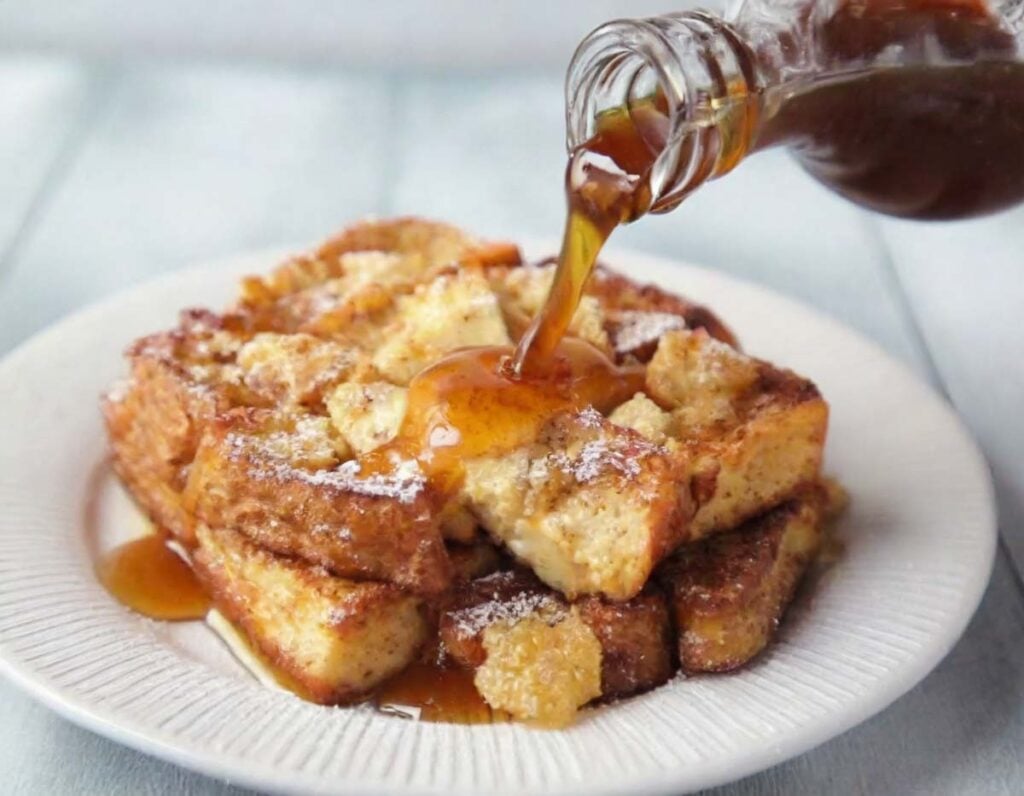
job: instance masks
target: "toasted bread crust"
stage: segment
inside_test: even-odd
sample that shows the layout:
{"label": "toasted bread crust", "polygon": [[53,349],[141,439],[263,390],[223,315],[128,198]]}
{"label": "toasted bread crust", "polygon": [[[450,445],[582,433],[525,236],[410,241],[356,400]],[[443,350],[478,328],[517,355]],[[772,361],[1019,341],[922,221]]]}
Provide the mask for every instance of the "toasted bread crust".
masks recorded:
{"label": "toasted bread crust", "polygon": [[677,635],[677,646],[681,666],[688,671],[729,671],[747,663],[768,645],[803,575],[820,547],[823,499],[818,486],[806,486],[797,497],[730,532],[684,548],[662,566],[657,576],[668,592]]}
{"label": "toasted bread crust", "polygon": [[[657,323],[657,316],[674,316],[681,319],[688,330],[703,329],[713,338],[738,349],[738,341],[734,334],[709,308],[663,290],[654,284],[639,284],[612,270],[602,266],[596,272],[587,287],[587,293],[598,298],[607,316],[606,327],[612,340],[619,341],[614,347],[619,358],[631,357],[643,362],[649,361],[657,347],[661,334],[675,327]],[[624,342],[624,333],[629,325],[646,322],[653,333],[649,335],[630,333],[628,342]]]}
{"label": "toasted bread crust", "polygon": [[182,508],[180,494],[186,482],[188,469],[206,426],[218,414],[243,401],[257,405],[261,400],[225,373],[240,346],[252,335],[244,319],[238,316],[220,316],[204,310],[182,311],[179,327],[139,339],[126,351],[131,365],[131,378],[103,398],[102,407],[116,471],[154,523],[188,545],[194,542],[188,513]]}
{"label": "toasted bread crust", "polygon": [[291,432],[290,421],[265,410],[238,409],[224,414],[209,426],[192,467],[184,498],[186,508],[211,527],[236,529],[256,543],[282,555],[297,556],[324,566],[338,575],[393,582],[423,595],[442,592],[451,581],[451,570],[439,529],[439,514],[435,498],[417,473],[361,476],[357,468],[344,465],[310,471],[269,450],[265,441],[277,432]]}
{"label": "toasted bread crust", "polygon": [[581,618],[597,636],[602,649],[601,691],[604,698],[624,697],[654,688],[670,679],[674,672],[669,616],[669,612],[664,595],[658,590],[649,587],[628,602],[611,602],[595,597],[584,598],[575,603]]}
{"label": "toasted bread crust", "polygon": [[387,584],[349,581],[335,577],[319,567],[269,554],[236,532],[199,526],[193,566],[218,609],[245,633],[246,637],[278,673],[283,673],[303,696],[326,705],[356,700],[411,662],[426,640],[429,630],[420,601]]}
{"label": "toasted bread crust", "polygon": [[[512,244],[482,242],[449,225],[412,217],[367,221],[349,227],[311,253],[290,259],[265,277],[249,277],[243,280],[238,310],[255,318],[261,329],[283,332],[307,331],[319,335],[363,338],[357,328],[364,320],[377,329],[388,318],[395,296],[410,292],[416,285],[443,271],[468,266],[517,265],[521,260],[518,248]],[[353,270],[352,261],[364,253],[391,258],[376,274],[376,282],[351,284],[344,281]],[[370,342],[380,341],[371,331]]]}
{"label": "toasted bread crust", "polygon": [[706,332],[678,330],[664,334],[647,370],[647,391],[654,402],[633,402],[629,413],[624,405],[612,415],[657,439],[669,439],[668,446],[687,462],[696,510],[685,537],[691,542],[734,527],[788,498],[803,485],[819,479],[828,421],[828,406],[813,383],[793,373],[741,353],[710,337]]}

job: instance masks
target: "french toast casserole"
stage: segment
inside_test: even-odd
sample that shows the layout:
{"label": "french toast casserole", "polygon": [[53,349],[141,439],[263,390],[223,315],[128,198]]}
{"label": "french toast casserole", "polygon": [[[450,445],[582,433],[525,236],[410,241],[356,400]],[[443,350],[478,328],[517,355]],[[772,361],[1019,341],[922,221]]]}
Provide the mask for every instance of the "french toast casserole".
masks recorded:
{"label": "french toast casserole", "polygon": [[103,406],[115,471],[156,527],[183,550],[215,607],[303,697],[328,705],[364,702],[413,667],[464,672],[492,713],[551,727],[568,724],[582,706],[649,690],[682,673],[725,672],[744,665],[766,647],[823,541],[823,522],[838,500],[820,476],[829,409],[813,382],[743,353],[730,330],[708,309],[603,268],[594,273],[569,329],[569,344],[631,375],[626,390],[583,389],[587,401],[533,403],[533,423],[519,424],[516,400],[495,399],[474,408],[475,435],[431,421],[428,450],[397,443],[437,413],[444,380],[422,376],[443,371],[463,351],[512,346],[544,299],[553,274],[552,264],[526,264],[513,244],[481,242],[450,226],[413,218],[354,225],[309,254],[288,260],[267,276],[243,279],[237,301],[223,312],[185,310],[175,328],[139,339],[127,351],[131,375],[105,395]]}

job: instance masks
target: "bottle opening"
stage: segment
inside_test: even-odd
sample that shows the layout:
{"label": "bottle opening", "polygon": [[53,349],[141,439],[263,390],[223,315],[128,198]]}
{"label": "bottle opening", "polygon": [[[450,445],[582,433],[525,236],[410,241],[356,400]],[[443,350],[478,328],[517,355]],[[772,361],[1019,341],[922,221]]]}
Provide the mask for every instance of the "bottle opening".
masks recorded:
{"label": "bottle opening", "polygon": [[731,169],[748,150],[752,137],[758,92],[750,88],[755,84],[752,60],[741,40],[722,21],[699,11],[644,20],[619,20],[600,27],[584,40],[570,64],[566,87],[568,148],[594,147],[595,138],[608,138],[613,129],[618,142],[628,138],[643,146],[619,148],[631,157],[616,161],[622,171],[646,183],[650,201],[644,212],[665,212],[702,183]]}

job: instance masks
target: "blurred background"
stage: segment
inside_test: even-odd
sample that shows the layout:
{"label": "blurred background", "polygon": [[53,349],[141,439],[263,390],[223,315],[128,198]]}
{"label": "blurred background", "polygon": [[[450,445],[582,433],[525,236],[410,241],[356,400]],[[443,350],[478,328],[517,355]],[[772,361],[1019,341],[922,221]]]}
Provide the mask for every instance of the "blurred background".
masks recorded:
{"label": "blurred background", "polygon": [[[36,0],[30,3],[7,2],[0,6],[0,44],[70,50],[88,55],[241,58],[256,60],[323,65],[330,64],[390,70],[412,67],[448,70],[499,67],[563,70],[576,43],[593,27],[614,17],[651,15],[686,7],[688,3],[645,0],[566,0],[513,2],[382,0],[372,2],[297,0],[291,2],[179,0],[173,3],[82,0],[71,5],[57,0]],[[718,9],[718,1],[702,5]]]}
{"label": "blurred background", "polygon": [[[3,0],[0,4],[0,355],[73,309],[158,274],[257,248],[310,245],[361,216],[413,213],[445,219],[490,237],[541,237],[555,246],[563,220],[562,174],[565,162],[562,81],[574,45],[605,19],[680,9],[686,3],[642,0],[466,0],[357,2],[241,0]],[[879,719],[752,783],[745,792],[813,793],[826,776],[832,792],[977,792],[978,782],[1020,783],[1024,770],[1018,753],[1024,734],[1024,666],[1018,647],[1024,628],[1024,590],[1015,561],[1024,563],[1024,431],[1019,415],[1024,389],[1024,325],[1017,320],[1024,303],[1024,210],[968,222],[922,225],[880,218],[846,204],[806,177],[782,150],[760,153],[665,217],[646,219],[618,233],[607,260],[615,264],[615,247],[627,246],[716,268],[802,299],[870,337],[947,395],[987,450],[999,494],[1004,543],[991,592],[966,640],[927,682]],[[13,793],[220,792],[218,787],[73,729],[0,682],[0,772]],[[871,750],[899,749],[878,767]],[[934,788],[938,760],[944,785]]]}

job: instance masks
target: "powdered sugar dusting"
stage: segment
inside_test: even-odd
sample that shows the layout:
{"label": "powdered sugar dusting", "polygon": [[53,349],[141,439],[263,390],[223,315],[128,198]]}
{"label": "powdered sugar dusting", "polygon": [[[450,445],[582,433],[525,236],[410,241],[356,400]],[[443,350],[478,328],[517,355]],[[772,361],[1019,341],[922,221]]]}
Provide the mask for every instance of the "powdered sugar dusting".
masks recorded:
{"label": "powdered sugar dusting", "polygon": [[619,314],[617,319],[621,324],[615,333],[613,345],[617,353],[628,353],[658,340],[667,332],[687,328],[684,317],[670,313],[647,311],[624,311]]}
{"label": "powdered sugar dusting", "polygon": [[281,444],[296,446],[301,445],[301,434],[306,433],[319,435],[319,430],[309,426],[302,428],[297,425],[296,434],[278,432],[262,440],[244,435],[229,434],[226,439],[230,457],[236,461],[244,459],[247,453],[255,452],[259,457],[250,470],[252,477],[280,481],[297,480],[315,486],[361,496],[389,498],[404,504],[412,503],[426,488],[426,478],[416,460],[397,458],[392,462],[393,468],[390,472],[361,474],[362,465],[356,460],[346,461],[334,467],[311,470],[296,466],[281,453]]}
{"label": "powdered sugar dusting", "polygon": [[578,414],[578,418],[584,427],[589,428],[597,429],[602,427],[604,423],[604,417],[591,405],[581,410]]}
{"label": "powdered sugar dusting", "polygon": [[[585,443],[575,458],[570,458],[566,453],[559,451],[551,454],[546,458],[550,464],[570,475],[580,484],[590,483],[606,472],[613,471],[627,478],[634,478],[640,475],[641,469],[635,456],[630,457],[622,450],[610,446],[606,440],[598,439]],[[650,451],[640,450],[636,454],[645,455]]]}
{"label": "powdered sugar dusting", "polygon": [[410,460],[401,461],[392,473],[376,473],[360,476],[361,465],[358,461],[350,460],[333,469],[312,471],[296,470],[297,477],[310,484],[366,496],[390,498],[395,499],[402,503],[410,503],[422,492],[426,485],[426,479],[417,462]]}
{"label": "powdered sugar dusting", "polygon": [[598,439],[588,442],[582,448],[578,457],[573,463],[572,472],[577,481],[581,483],[586,483],[595,479],[603,472],[610,469],[618,472],[628,478],[636,478],[640,473],[640,466],[634,458],[627,458],[622,451],[608,446],[607,441]]}
{"label": "powdered sugar dusting", "polygon": [[[451,617],[459,634],[467,636],[474,636],[489,627],[497,623],[513,624],[529,616],[541,613],[550,621],[559,621],[565,614],[565,607],[554,595],[541,591],[524,590],[512,595],[504,595],[496,588],[490,598],[482,602],[453,612]],[[497,582],[509,577],[510,573],[500,572],[479,580],[477,584],[483,584],[490,580]]]}

